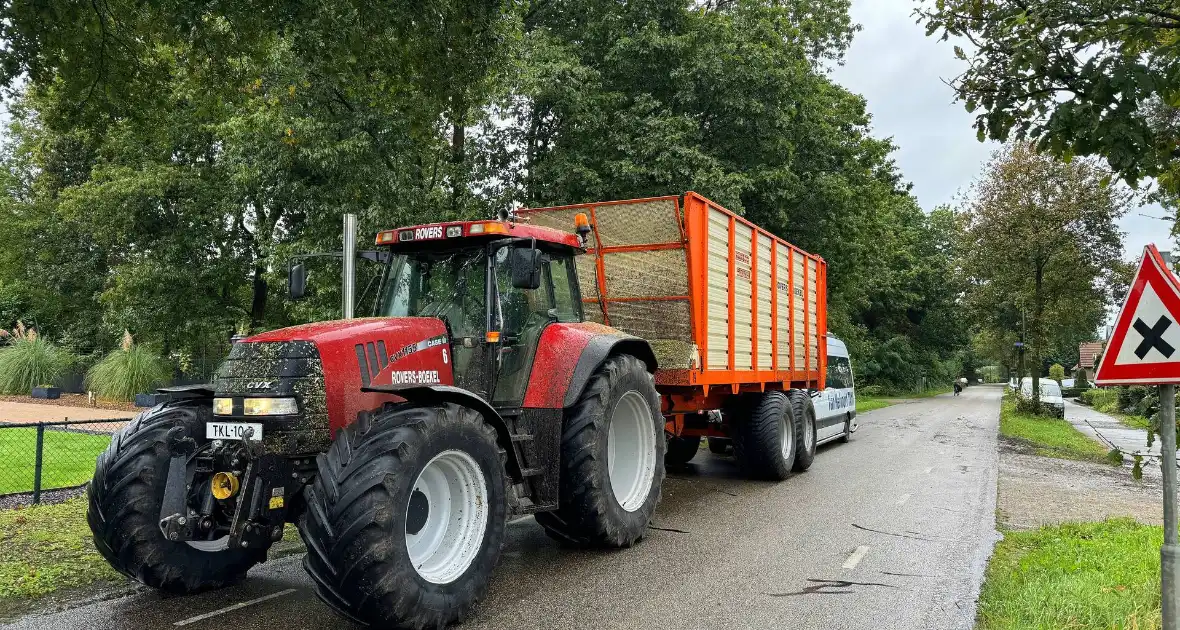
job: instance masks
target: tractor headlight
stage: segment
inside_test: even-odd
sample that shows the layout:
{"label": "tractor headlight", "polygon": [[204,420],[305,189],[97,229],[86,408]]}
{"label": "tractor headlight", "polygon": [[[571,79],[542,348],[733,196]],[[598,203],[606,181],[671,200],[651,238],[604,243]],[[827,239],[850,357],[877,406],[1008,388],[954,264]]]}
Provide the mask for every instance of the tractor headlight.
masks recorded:
{"label": "tractor headlight", "polygon": [[218,398],[214,398],[213,403],[213,414],[218,415],[232,415],[232,398]]}
{"label": "tractor headlight", "polygon": [[247,416],[268,416],[289,415],[298,414],[298,406],[294,398],[286,397],[281,398],[243,398],[243,414]]}

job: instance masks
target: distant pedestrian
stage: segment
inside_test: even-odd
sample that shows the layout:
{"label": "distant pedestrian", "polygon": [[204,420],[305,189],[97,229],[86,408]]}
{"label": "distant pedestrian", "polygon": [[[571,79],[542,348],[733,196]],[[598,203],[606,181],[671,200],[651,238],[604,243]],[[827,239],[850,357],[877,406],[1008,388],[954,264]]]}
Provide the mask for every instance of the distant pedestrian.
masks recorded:
{"label": "distant pedestrian", "polygon": [[956,380],[953,385],[954,395],[958,397],[961,393],[963,388],[959,381]]}

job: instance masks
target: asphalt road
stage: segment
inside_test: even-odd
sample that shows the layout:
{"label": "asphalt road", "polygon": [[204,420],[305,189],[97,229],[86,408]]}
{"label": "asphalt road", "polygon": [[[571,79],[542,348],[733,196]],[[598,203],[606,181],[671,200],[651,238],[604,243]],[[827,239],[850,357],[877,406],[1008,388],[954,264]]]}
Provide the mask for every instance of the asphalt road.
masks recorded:
{"label": "asphalt road", "polygon": [[[633,548],[612,553],[562,550],[529,518],[513,523],[487,598],[463,629],[500,628],[642,628],[646,630],[693,628],[955,629],[972,627],[977,592],[993,541],[997,465],[996,433],[1000,388],[972,387],[959,397],[945,396],[894,406],[863,415],[852,443],[823,446],[811,470],[778,484],[742,480],[732,460],[702,451],[689,470],[669,475],[650,536]],[[30,630],[174,628],[297,629],[349,630],[353,627],[317,601],[300,564],[300,555],[260,565],[242,586],[197,596],[165,598],[147,591],[54,614],[24,618],[11,627]]]}

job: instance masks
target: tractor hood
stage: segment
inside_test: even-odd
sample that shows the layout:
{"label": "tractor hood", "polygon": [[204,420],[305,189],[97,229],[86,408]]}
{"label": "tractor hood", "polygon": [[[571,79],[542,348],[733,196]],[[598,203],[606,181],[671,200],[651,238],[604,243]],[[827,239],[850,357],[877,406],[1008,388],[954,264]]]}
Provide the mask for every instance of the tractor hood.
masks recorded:
{"label": "tractor hood", "polygon": [[[359,412],[377,410],[386,402],[398,400],[387,394],[362,392],[361,388],[373,385],[453,385],[448,334],[445,324],[438,318],[368,318],[311,323],[257,334],[237,343],[220,373],[236,379],[219,378],[217,395],[278,395],[281,391],[253,391],[247,386],[258,383],[280,388],[284,377],[293,376],[289,367],[304,365],[322,379],[324,394],[323,402],[332,433],[355,420]],[[313,403],[312,392],[307,392],[303,402]],[[307,409],[314,410],[315,404],[306,404]]]}

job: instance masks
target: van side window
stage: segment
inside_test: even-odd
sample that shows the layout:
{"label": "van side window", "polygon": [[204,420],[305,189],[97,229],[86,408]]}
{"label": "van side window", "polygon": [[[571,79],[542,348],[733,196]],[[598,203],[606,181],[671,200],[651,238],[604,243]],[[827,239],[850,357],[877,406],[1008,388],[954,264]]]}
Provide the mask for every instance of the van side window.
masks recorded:
{"label": "van side window", "polygon": [[826,388],[837,389],[853,388],[853,378],[850,360],[848,357],[838,356],[829,356],[826,383]]}

